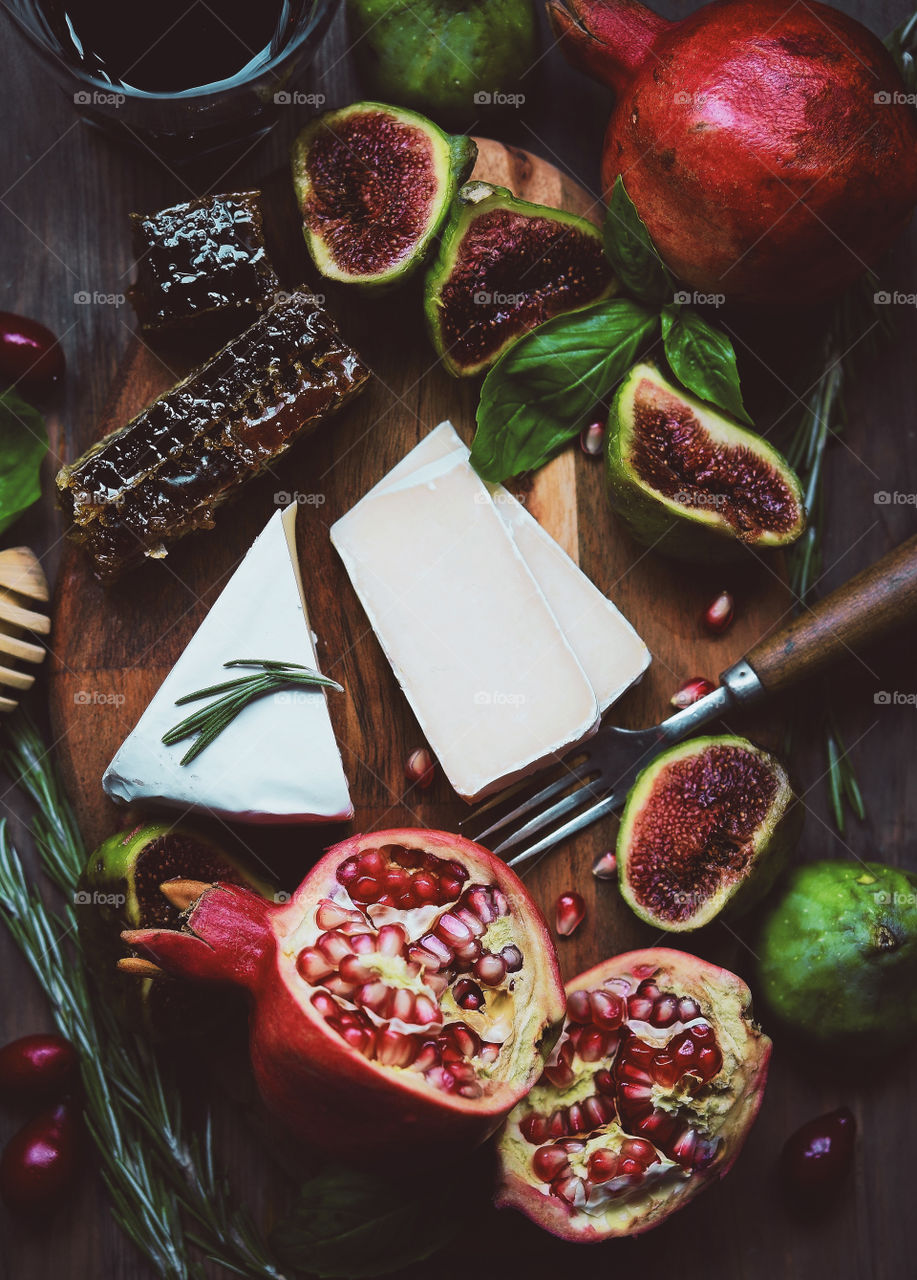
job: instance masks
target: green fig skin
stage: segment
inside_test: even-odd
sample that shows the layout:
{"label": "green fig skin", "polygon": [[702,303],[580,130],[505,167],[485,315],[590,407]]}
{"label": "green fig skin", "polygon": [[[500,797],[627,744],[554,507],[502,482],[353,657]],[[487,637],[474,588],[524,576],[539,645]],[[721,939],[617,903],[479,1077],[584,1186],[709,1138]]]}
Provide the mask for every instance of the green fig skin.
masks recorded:
{"label": "green fig skin", "polygon": [[[402,284],[416,273],[429,257],[458,190],[470,175],[477,159],[477,144],[467,135],[446,133],[422,114],[400,107],[372,101],[361,101],[316,117],[297,136],[291,150],[291,169],[297,205],[303,216],[303,234],[310,257],[321,275],[335,282],[356,286],[376,296],[384,295]],[[322,128],[345,122],[348,117],[375,112],[390,117],[402,125],[422,131],[430,140],[438,185],[438,193],[425,228],[409,255],[394,265],[377,272],[368,272],[364,275],[341,272],[320,233],[310,225],[305,209],[311,192],[311,180],[308,167],[311,145]]]}
{"label": "green fig skin", "polygon": [[[616,849],[619,888],[623,899],[637,916],[647,924],[667,932],[690,932],[709,924],[721,913],[725,919],[734,919],[746,913],[767,895],[784,869],[799,840],[805,811],[795,796],[785,769],[775,757],[743,738],[730,735],[694,737],[661,753],[641,772],[629,794],[621,818]],[[696,903],[691,916],[675,921],[643,903],[631,882],[633,827],[637,818],[654,795],[654,785],[669,765],[701,755],[713,748],[733,749],[759,757],[777,779],[777,790],[766,816],[752,837],[753,851],[743,877],[733,883],[724,883],[704,901]]]}
{"label": "green fig skin", "polygon": [[166,823],[144,823],[114,834],[90,855],[78,886],[75,904],[80,941],[98,990],[121,1023],[154,1040],[166,1040],[206,1031],[220,1017],[220,997],[191,991],[181,983],[168,977],[145,979],[117,971],[118,960],[128,954],[120,935],[123,930],[157,925],[177,927],[180,914],[158,891],[158,884],[173,878],[212,880],[221,879],[247,886],[271,901],[277,890],[212,841],[190,829]]}
{"label": "green fig skin", "polygon": [[[727,563],[741,558],[749,544],[757,549],[790,545],[805,529],[805,511],[801,484],[786,459],[759,435],[668,382],[651,363],[637,364],[622,381],[613,401],[608,418],[606,454],[609,499],[616,514],[637,542],[671,558],[694,563]],[[745,539],[712,507],[698,509],[668,498],[651,488],[636,473],[628,457],[635,392],[640,382],[649,376],[664,393],[673,395],[693,412],[717,422],[732,443],[745,446],[763,458],[781,476],[795,501],[798,517],[792,528],[780,534],[765,533]]]}
{"label": "green fig skin", "polygon": [[537,61],[540,47],[534,0],[347,0],[347,21],[361,82],[372,96],[425,113],[447,128],[460,129],[474,124],[496,108],[518,108],[524,77]]}
{"label": "green fig skin", "polygon": [[855,1061],[879,1057],[917,1038],[917,880],[904,871],[878,863],[821,861],[794,869],[765,915],[755,947],[758,958],[758,992],[779,1025],[809,1045]]}

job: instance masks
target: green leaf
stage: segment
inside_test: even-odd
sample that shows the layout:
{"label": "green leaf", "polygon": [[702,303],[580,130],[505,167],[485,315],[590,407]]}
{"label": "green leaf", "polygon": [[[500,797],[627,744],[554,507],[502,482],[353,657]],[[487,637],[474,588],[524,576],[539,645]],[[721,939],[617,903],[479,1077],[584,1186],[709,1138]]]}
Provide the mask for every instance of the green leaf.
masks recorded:
{"label": "green leaf", "polygon": [[272,1233],[272,1243],[285,1265],[318,1277],[341,1277],[350,1280],[384,1275],[429,1257],[447,1245],[463,1220],[446,1188],[440,1185],[426,1187],[343,1167],[332,1167],[303,1185],[296,1210]]}
{"label": "green leaf", "polygon": [[13,391],[0,392],[0,534],[40,497],[40,466],[49,445],[43,417]]}
{"label": "green leaf", "polygon": [[688,390],[746,424],[753,425],[743,403],[735,354],[731,341],[725,333],[711,325],[698,313],[690,309],[665,308],[662,313],[662,331],[665,354],[673,373]]}
{"label": "green leaf", "polygon": [[671,300],[675,290],[674,279],[657,252],[647,229],[630,198],[620,175],[616,180],[606,214],[603,232],[605,253],[613,265],[625,291],[640,301],[658,305]]}
{"label": "green leaf", "polygon": [[547,321],[514,343],[490,370],[483,384],[477,415],[477,429],[471,453],[472,464],[484,479],[495,483],[542,465],[585,424],[598,403],[607,397],[635,361],[658,327],[658,313],[627,299],[615,298]]}

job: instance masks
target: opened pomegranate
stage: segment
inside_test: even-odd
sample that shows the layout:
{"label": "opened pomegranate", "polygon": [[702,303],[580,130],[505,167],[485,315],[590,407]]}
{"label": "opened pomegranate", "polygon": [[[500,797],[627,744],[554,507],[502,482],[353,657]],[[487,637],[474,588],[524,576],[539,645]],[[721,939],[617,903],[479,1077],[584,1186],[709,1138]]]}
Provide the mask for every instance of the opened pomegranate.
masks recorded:
{"label": "opened pomegranate", "polygon": [[548,11],[569,60],[616,90],[616,100],[605,138],[601,179],[608,195],[620,175],[662,258],[685,285],[750,303],[808,302],[835,294],[881,256],[906,224],[917,200],[917,118],[892,60],[880,41],[856,20],[820,3],[786,4],[781,0],[718,0],[672,24],[633,0],[549,0]]}
{"label": "opened pomegranate", "polygon": [[499,1141],[501,1173],[497,1206],[513,1206],[561,1238],[586,1242],[646,1231],[731,1168],[761,1104],[772,1043],[751,1020],[749,988],[734,974],[674,949],[652,949],[616,956],[568,983],[566,1025],[538,1084],[510,1115]]}
{"label": "opened pomegranate", "polygon": [[487,850],[457,836],[428,830],[391,830],[353,837],[329,850],[286,904],[269,903],[247,889],[222,883],[211,886],[174,882],[163,889],[173,900],[192,899],[183,931],[152,929],[127,932],[124,939],[168,972],[244,986],[252,993],[251,1053],[256,1079],[266,1102],[294,1134],[338,1153],[370,1159],[385,1149],[388,1157],[443,1143],[471,1146],[487,1138],[538,1077],[563,1019],[564,995],[553,947],[544,921],[518,878]]}

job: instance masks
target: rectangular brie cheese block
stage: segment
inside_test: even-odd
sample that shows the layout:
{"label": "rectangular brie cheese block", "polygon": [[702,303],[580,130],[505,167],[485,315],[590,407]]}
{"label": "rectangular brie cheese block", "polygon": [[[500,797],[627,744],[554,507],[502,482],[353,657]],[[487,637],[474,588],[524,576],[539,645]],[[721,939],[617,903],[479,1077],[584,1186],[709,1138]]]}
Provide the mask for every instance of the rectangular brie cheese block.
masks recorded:
{"label": "rectangular brie cheese block", "polygon": [[230,820],[251,823],[309,823],[346,820],[353,815],[348,786],[328,710],[325,689],[319,687],[280,691],[253,701],[188,765],[179,764],[192,739],[167,747],[161,737],[204,702],[175,706],[178,698],[246,672],[224,668],[223,663],[239,658],[296,662],[318,671],[318,660],[304,598],[294,537],[297,505],[276,512],[252,546],[104,774],[102,787],[116,803],[153,802],[183,810],[202,809]]}
{"label": "rectangular brie cheese block", "polygon": [[[643,675],[651,660],[650,651],[631,625],[521,502],[501,485],[488,485],[498,513],[513,537],[593,687],[602,714]],[[436,460],[457,454],[467,461],[471,453],[450,422],[440,423],[399,465],[410,464],[402,474],[408,474]]]}
{"label": "rectangular brie cheese block", "polygon": [[445,432],[432,433],[331,529],[331,536],[378,638],[430,744],[457,793],[470,801],[496,791],[588,737],[598,725],[599,707],[590,682],[540,588],[484,485],[460,450],[440,448]]}

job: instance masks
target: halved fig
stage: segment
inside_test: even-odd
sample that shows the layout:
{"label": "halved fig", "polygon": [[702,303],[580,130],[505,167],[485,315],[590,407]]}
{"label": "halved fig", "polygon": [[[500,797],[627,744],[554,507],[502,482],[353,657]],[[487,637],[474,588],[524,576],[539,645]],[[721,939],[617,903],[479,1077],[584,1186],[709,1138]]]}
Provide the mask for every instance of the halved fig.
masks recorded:
{"label": "halved fig", "polygon": [[539,1225],[568,1241],[590,1242],[643,1232],[657,1225],[732,1167],[761,1105],[772,1043],[752,1020],[750,991],[738,976],[695,957],[669,949],[649,949],[614,957],[567,984],[567,1020],[540,1081],[509,1116],[498,1143],[500,1171],[496,1205],[517,1208]]}
{"label": "halved fig", "polygon": [[799,836],[803,814],[782,764],[772,755],[743,738],[725,735],[694,738],[658,755],[639,776],[629,795],[621,819],[616,850],[620,892],[638,917],[655,927],[674,932],[691,931],[709,923],[726,907],[733,916],[749,908],[770,889]]}
{"label": "halved fig", "polygon": [[273,898],[275,887],[213,841],[186,827],[147,822],[114,834],[90,855],[78,886],[76,910],[80,940],[101,993],[119,1018],[137,1030],[160,1040],[196,1033],[209,1027],[221,1011],[217,1005],[181,983],[165,977],[155,980],[117,971],[116,962],[129,954],[120,937],[125,929],[179,926],[180,914],[159,891],[161,883],[176,879],[217,880],[243,885],[266,898]]}
{"label": "halved fig", "polygon": [[485,849],[457,836],[428,830],[391,830],[353,837],[334,847],[312,869],[288,903],[275,905],[229,885],[203,886],[187,915],[184,931],[144,930],[128,934],[126,941],[171,973],[241,985],[252,996],[251,1053],[256,1079],[266,1103],[295,1135],[335,1153],[368,1160],[453,1145],[471,1147],[485,1140],[540,1075],[564,1016],[564,993],[547,925],[516,875]]}
{"label": "halved fig", "polygon": [[457,190],[473,168],[478,149],[470,137],[447,135],[427,118],[413,111],[373,102],[359,102],[315,118],[297,137],[292,154],[293,181],[303,219],[306,244],[317,269],[328,279],[377,287],[398,283],[415,271],[425,258]]}
{"label": "halved fig", "polygon": [[514,339],[559,313],[571,311],[610,295],[616,286],[611,267],[603,252],[601,232],[588,220],[566,212],[516,199],[509,190],[476,180],[461,188],[425,283],[425,307],[431,339],[446,368],[456,376],[471,376],[488,368]]}
{"label": "halved fig", "polygon": [[799,480],[785,458],[761,437],[666,381],[654,365],[642,362],[632,369],[619,388],[609,415],[607,453],[611,503],[636,540],[672,557],[687,559],[728,559],[738,554],[743,544],[763,548],[790,545],[805,528],[805,507]]}

